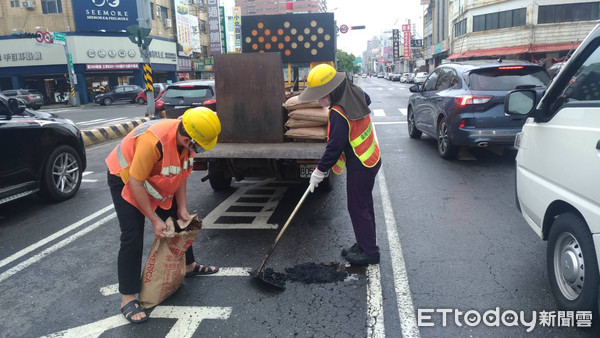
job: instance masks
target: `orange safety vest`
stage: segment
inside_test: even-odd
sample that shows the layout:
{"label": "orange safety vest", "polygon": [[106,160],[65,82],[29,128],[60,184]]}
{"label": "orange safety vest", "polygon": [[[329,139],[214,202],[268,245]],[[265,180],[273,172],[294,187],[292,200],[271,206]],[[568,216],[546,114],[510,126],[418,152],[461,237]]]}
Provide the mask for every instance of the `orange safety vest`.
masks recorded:
{"label": "orange safety vest", "polygon": [[[190,153],[187,151],[184,160],[180,162],[176,139],[178,126],[181,121],[173,119],[156,120],[145,123],[136,128],[126,136],[109,155],[106,160],[110,174],[117,175],[124,169],[130,166],[135,152],[135,139],[139,136],[147,132],[151,132],[160,141],[162,148],[162,166],[160,174],[148,177],[144,182],[144,186],[149,196],[152,207],[155,210],[157,206],[167,210],[171,208],[173,195],[180,185],[191,173],[193,162],[193,157],[189,157]],[[141,209],[134,197],[129,184],[126,184],[122,191],[122,197],[141,211]]]}
{"label": "orange safety vest", "polygon": [[[331,108],[329,115],[333,111],[335,111],[341,115],[347,122],[349,126],[349,140],[355,154],[364,166],[370,168],[375,166],[380,161],[380,150],[373,132],[373,126],[369,115],[359,120],[349,120],[342,107],[336,105]],[[346,159],[343,151],[336,163],[332,168],[332,171],[338,175],[342,173],[345,167]],[[329,136],[330,128],[328,123],[327,139],[329,140]]]}

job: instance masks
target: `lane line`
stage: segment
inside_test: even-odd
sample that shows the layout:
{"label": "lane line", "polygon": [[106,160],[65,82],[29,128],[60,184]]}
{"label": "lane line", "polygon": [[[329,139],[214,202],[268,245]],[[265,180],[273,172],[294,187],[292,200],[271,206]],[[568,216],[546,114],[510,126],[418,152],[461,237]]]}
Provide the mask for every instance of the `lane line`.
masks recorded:
{"label": "lane line", "polygon": [[29,253],[34,250],[67,233],[75,229],[108,211],[113,208],[112,204],[96,212],[73,224],[59,231],[48,237],[47,237],[28,247],[23,249],[16,253],[0,261],[0,267],[4,266]]}
{"label": "lane line", "polygon": [[419,329],[417,323],[414,312],[414,308],[406,270],[405,262],[397,230],[397,226],[392,205],[387,187],[384,171],[380,170],[378,177],[380,191],[383,207],[392,265],[392,269],[397,301],[399,316],[403,338],[420,337]]}
{"label": "lane line", "polygon": [[388,121],[386,122],[382,121],[380,122],[373,122],[374,125],[378,125],[395,124],[407,124],[407,121]]}
{"label": "lane line", "polygon": [[61,241],[37,254],[32,257],[13,267],[0,275],[0,282],[1,282],[14,275],[25,268],[36,263],[46,256],[63,247],[69,244],[78,238],[84,235],[116,217],[116,213],[114,212],[100,220],[74,234]]}
{"label": "lane line", "polygon": [[381,284],[380,270],[379,263],[375,265],[369,265],[367,269],[367,276],[368,280],[367,289],[367,337],[374,338],[385,337],[384,314],[382,291]]}

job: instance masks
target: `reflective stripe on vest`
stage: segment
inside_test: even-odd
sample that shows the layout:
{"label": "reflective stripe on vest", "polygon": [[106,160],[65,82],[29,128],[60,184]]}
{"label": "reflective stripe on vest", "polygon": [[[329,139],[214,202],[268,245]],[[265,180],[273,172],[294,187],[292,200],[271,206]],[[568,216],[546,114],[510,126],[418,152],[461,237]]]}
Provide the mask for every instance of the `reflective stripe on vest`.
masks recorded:
{"label": "reflective stripe on vest", "polygon": [[162,202],[172,197],[172,195],[168,195],[167,197],[163,197],[146,179],[143,184],[145,188],[149,195],[150,195],[155,199]]}
{"label": "reflective stripe on vest", "polygon": [[[370,168],[375,166],[379,161],[380,155],[380,151],[375,138],[372,124],[368,115],[364,118],[360,120],[349,120],[340,106],[334,106],[331,110],[338,112],[347,121],[349,128],[349,141],[354,153],[364,166]],[[345,155],[343,152],[332,169],[337,174],[341,174],[341,173],[345,167]],[[328,129],[328,139],[329,137],[329,127]],[[360,132],[358,136],[356,132]]]}

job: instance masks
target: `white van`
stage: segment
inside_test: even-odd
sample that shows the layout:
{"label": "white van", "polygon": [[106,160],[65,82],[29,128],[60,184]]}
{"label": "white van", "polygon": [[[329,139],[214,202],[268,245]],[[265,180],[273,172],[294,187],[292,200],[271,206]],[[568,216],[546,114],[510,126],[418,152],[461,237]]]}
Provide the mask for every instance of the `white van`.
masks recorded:
{"label": "white van", "polygon": [[559,306],[563,309],[572,311],[591,310],[598,315],[598,295],[600,284],[599,262],[600,258],[600,24],[586,38],[553,80],[539,104],[534,108],[536,91],[525,88],[513,91],[506,97],[505,112],[511,115],[530,115],[514,144],[519,150],[516,159],[516,190],[517,206],[528,224],[543,240],[547,240],[547,266],[551,289]]}

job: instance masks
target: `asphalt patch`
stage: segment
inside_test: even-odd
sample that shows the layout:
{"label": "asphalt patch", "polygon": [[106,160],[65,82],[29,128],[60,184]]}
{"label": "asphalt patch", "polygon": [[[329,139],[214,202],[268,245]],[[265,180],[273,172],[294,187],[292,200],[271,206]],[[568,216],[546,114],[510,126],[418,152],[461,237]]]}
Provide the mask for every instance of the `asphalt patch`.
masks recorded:
{"label": "asphalt patch", "polygon": [[285,269],[285,273],[276,272],[271,268],[265,268],[259,278],[265,282],[274,286],[284,289],[286,282],[299,282],[304,284],[323,283],[331,283],[345,280],[349,274],[344,266],[335,264],[324,265],[311,262],[296,265]]}

